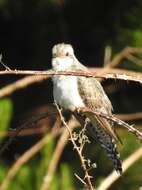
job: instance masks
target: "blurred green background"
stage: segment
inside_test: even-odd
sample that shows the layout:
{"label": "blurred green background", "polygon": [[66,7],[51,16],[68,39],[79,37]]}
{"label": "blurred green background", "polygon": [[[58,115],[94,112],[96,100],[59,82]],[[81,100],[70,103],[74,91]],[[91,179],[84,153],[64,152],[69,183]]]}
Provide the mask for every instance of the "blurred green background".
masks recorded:
{"label": "blurred green background", "polygon": [[[61,42],[71,43],[79,60],[87,66],[96,67],[103,66],[105,47],[109,45],[112,49],[113,56],[127,46],[142,47],[142,0],[98,0],[100,1],[90,0],[84,1],[76,0],[0,0],[0,52],[3,56],[3,62],[7,64],[11,69],[40,70],[51,69],[51,49],[54,44]],[[53,102],[52,91],[52,83],[48,80],[40,84],[15,92],[8,97],[0,100],[0,131],[4,133],[9,127],[15,128],[35,114],[43,112],[49,104]],[[11,182],[8,190],[25,190],[40,189],[43,178],[51,159],[57,140],[56,139],[47,144],[41,152],[20,169],[16,176]],[[142,111],[142,90],[141,85],[130,82],[128,83],[120,81],[106,80],[103,84],[113,104],[115,113],[133,113]],[[55,175],[52,181],[50,190],[72,190],[83,188],[82,184],[75,178],[74,173],[81,172],[80,166],[78,158],[74,154],[70,142],[65,148]],[[32,136],[19,137],[9,147],[0,158],[0,183],[3,181],[10,166],[14,163],[15,159],[42,137],[42,135],[30,135]],[[91,172],[94,175],[96,184],[99,184],[111,171],[113,167],[106,157],[105,153],[102,151],[98,145],[90,145],[87,155],[91,158],[91,160],[97,163],[97,168]],[[142,184],[142,158],[128,170],[110,189],[121,190],[128,188],[131,190],[139,189]],[[141,145],[137,139],[126,131],[119,129],[118,133],[124,143],[119,148],[123,160]],[[123,60],[119,67],[141,72],[142,70],[142,65],[137,65],[126,60]],[[22,77],[17,76],[0,76],[0,87],[2,87]],[[142,130],[141,120],[132,122]],[[110,85],[114,85],[112,91],[107,90]],[[1,142],[8,140],[1,137]],[[0,65],[1,70],[4,68]],[[142,58],[141,54],[138,58]]]}

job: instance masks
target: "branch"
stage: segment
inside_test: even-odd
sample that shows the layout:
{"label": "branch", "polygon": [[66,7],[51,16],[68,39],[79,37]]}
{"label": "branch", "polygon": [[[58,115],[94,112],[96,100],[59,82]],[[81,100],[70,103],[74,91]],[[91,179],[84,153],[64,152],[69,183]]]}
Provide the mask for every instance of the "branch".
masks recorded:
{"label": "branch", "polygon": [[118,118],[124,121],[130,121],[142,119],[142,112],[136,112],[136,113],[122,114],[115,114],[117,118]]}
{"label": "branch", "polygon": [[[133,82],[138,82],[142,83],[142,73],[141,73],[130,71],[119,69],[111,69],[94,68],[90,69],[91,73],[90,76],[95,77],[102,78],[106,78],[106,79],[110,77],[111,78],[116,79],[127,80],[126,77],[122,77],[125,75],[127,76],[128,80],[135,81]],[[43,75],[38,75],[37,72],[34,76],[34,70],[33,72],[33,76],[29,76],[12,83],[13,84],[7,85],[7,86],[0,89],[0,98],[4,97],[5,96],[9,95],[15,91],[21,89],[26,88],[26,87],[31,85],[35,83],[42,82],[42,81],[47,79],[51,77],[56,73],[52,71],[53,72],[50,72],[52,70],[46,71],[44,71],[48,73],[47,74],[46,76],[44,72]],[[70,75],[74,73],[76,73],[77,76],[86,76],[88,77],[87,73],[81,73],[83,74],[76,72],[69,72],[69,76]],[[6,74],[10,74],[11,70],[9,71],[0,71],[0,73],[3,72]],[[67,75],[68,75],[68,73],[65,72],[62,74]],[[14,71],[14,72],[16,75],[18,71]],[[27,71],[26,72],[27,74]]]}
{"label": "branch", "polygon": [[135,135],[138,139],[142,141],[142,132],[141,132],[137,129],[135,128],[131,125],[130,125],[123,121],[117,118],[112,115],[108,115],[100,112],[98,111],[92,111],[91,109],[85,108],[81,108],[77,109],[78,112],[83,114],[87,114],[87,117],[91,118],[93,120],[94,118],[95,120],[94,115],[102,117],[113,122],[114,123],[118,124],[117,125],[125,128],[130,132]]}
{"label": "branch", "polygon": [[112,61],[108,64],[106,66],[107,68],[114,67],[115,67],[125,58],[129,59],[131,54],[138,53],[142,53],[142,48],[127,47],[123,49],[120,53],[116,54]]}
{"label": "branch", "polygon": [[12,84],[7,85],[7,86],[0,89],[0,98],[1,98],[10,94],[17,90],[25,88],[33,84],[34,83],[38,83],[43,81],[44,80],[48,79],[49,77],[44,75],[40,76],[42,75],[37,75],[35,76],[28,76],[17,81],[12,83]]}
{"label": "branch", "polygon": [[[81,144],[80,148],[76,143],[76,141],[75,143],[77,136],[76,138],[76,134],[75,137],[74,137],[70,128],[65,121],[60,109],[59,108],[57,104],[55,103],[56,106],[60,116],[61,120],[68,131],[69,133],[70,138],[74,148],[76,151],[80,159],[81,165],[85,174],[84,179],[85,180],[81,179],[80,181],[87,185],[89,190],[96,190],[93,187],[91,180],[92,176],[90,176],[88,172],[91,168],[88,169],[86,163],[87,161],[82,154],[83,148],[85,144],[85,141],[82,141],[84,139],[78,139],[80,140],[83,142],[80,142],[80,146]],[[79,179],[80,177],[78,176],[77,178]],[[43,189],[46,190],[48,189]],[[81,133],[80,134],[81,136]]]}
{"label": "branch", "polygon": [[[67,144],[69,136],[68,130],[65,128],[63,131],[62,135],[61,135],[59,140],[58,141],[58,142],[50,162],[48,170],[43,180],[43,183],[41,187],[41,190],[46,190],[50,188],[50,184],[52,180],[54,174],[60,158],[66,144]],[[68,124],[70,128],[71,131],[75,128],[76,124],[74,121],[75,120],[70,120],[69,124]]]}
{"label": "branch", "polygon": [[[137,161],[142,157],[142,147],[141,147],[138,149],[133,153],[126,159],[124,160],[122,164],[123,168],[123,173],[127,171],[129,168],[130,167]],[[97,189],[98,190],[105,190],[110,189],[111,185],[118,179],[120,178],[120,175],[117,174],[116,171],[114,171],[106,178],[105,179],[100,185]]]}
{"label": "branch", "polygon": [[[96,72],[99,69],[95,69],[95,72],[85,72],[77,71],[79,72],[64,71],[66,72],[61,71],[56,72],[51,70],[45,71],[39,71],[25,70],[26,71],[19,70],[10,70],[0,71],[0,75],[45,75],[49,77],[55,76],[56,75],[75,76],[93,77],[95,78],[112,79],[118,79],[122,80],[138,82],[142,83],[142,73],[136,72],[129,72],[125,70],[121,70],[122,72],[121,74],[117,73],[116,70],[108,69],[100,69],[104,71],[102,73]],[[111,73],[111,71],[114,71],[114,73]],[[118,68],[117,70],[118,71]]]}

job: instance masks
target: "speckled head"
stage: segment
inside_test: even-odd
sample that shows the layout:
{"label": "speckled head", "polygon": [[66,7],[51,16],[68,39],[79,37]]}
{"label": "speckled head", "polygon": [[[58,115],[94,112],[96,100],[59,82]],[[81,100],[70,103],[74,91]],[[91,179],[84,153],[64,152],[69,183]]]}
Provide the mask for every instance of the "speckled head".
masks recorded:
{"label": "speckled head", "polygon": [[70,56],[74,56],[74,52],[73,48],[70,44],[60,43],[61,44],[54,45],[52,49],[52,54],[53,58],[58,57]]}
{"label": "speckled head", "polygon": [[69,44],[62,43],[55,45],[54,46],[52,49],[52,69],[58,71],[72,70],[70,69],[75,66],[73,65],[76,65],[76,61],[75,61],[76,59],[74,53],[73,47]]}

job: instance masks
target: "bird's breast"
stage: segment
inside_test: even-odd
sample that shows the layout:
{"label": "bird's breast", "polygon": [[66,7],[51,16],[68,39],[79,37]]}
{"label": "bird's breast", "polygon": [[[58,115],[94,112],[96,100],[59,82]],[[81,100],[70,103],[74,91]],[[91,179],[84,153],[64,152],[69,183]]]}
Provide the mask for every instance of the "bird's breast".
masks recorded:
{"label": "bird's breast", "polygon": [[77,108],[82,107],[84,107],[84,105],[83,101],[80,96],[78,88],[77,77],[75,76],[54,76],[53,79],[53,93],[55,101],[62,107],[65,109],[72,111],[73,111]]}

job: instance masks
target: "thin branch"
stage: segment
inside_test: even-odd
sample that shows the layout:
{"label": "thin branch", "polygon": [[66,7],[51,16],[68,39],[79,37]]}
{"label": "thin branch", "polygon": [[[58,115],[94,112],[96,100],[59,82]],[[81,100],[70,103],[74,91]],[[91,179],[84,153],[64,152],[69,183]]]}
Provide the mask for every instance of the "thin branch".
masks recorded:
{"label": "thin branch", "polygon": [[0,63],[5,69],[10,71],[11,70],[7,65],[3,63],[2,58],[2,54],[0,54]]}
{"label": "thin branch", "polygon": [[106,46],[105,50],[104,59],[104,67],[106,67],[107,68],[111,61],[112,51],[112,50],[111,46]]}
{"label": "thin branch", "polygon": [[[138,149],[133,153],[125,160],[124,160],[122,164],[123,166],[123,173],[127,171],[129,168],[130,167],[137,161],[141,158],[142,158],[142,147],[141,147]],[[113,171],[109,176],[105,178],[105,179],[100,185],[97,189],[98,190],[105,190],[110,189],[111,185],[117,180],[120,178],[120,175],[117,174],[116,171]]]}
{"label": "thin branch", "polygon": [[115,114],[115,116],[119,119],[123,120],[124,121],[130,121],[142,119],[142,112],[135,112],[137,113],[123,114]]}
{"label": "thin branch", "polygon": [[[108,78],[125,80],[129,80],[142,83],[142,73],[141,73],[130,71],[119,69],[111,69],[95,68],[91,68],[90,70],[92,74],[85,73],[77,72],[69,72],[69,75],[73,75],[82,76],[102,78]],[[47,71],[44,72],[43,75],[38,75],[37,72],[34,76],[34,70],[33,72],[33,76],[29,76],[12,83],[12,84],[7,85],[7,86],[0,89],[0,98],[9,95],[17,90],[25,88],[35,83],[41,82],[51,77],[56,74],[55,72],[51,72],[51,70]],[[1,72],[6,72],[5,74],[10,72],[12,71],[0,71]],[[61,74],[68,75],[68,72],[65,72]],[[14,71],[13,75],[14,74],[17,74],[18,71]],[[47,72],[47,75],[44,74]]]}
{"label": "thin branch", "polygon": [[95,190],[93,187],[91,180],[92,176],[89,175],[88,170],[86,164],[86,160],[82,154],[82,147],[80,150],[80,147],[78,147],[73,136],[72,132],[70,128],[65,121],[60,109],[59,108],[57,104],[55,103],[56,106],[58,111],[61,118],[61,120],[68,131],[70,136],[70,138],[74,148],[76,151],[80,159],[81,165],[85,174],[84,180],[85,180],[89,190]]}
{"label": "thin branch", "polygon": [[142,60],[130,54],[128,56],[127,54],[127,59],[132,62],[136,64],[138,66],[142,66]]}
{"label": "thin branch", "polygon": [[[112,79],[117,79],[121,80],[132,81],[142,83],[142,73],[137,72],[132,72],[124,70],[123,69],[121,75],[114,70],[113,71],[115,72],[111,73],[112,69],[101,69],[101,70],[105,71],[101,73],[97,72],[96,71],[98,71],[98,69],[95,69],[95,71],[96,72],[83,72],[77,71],[79,72],[68,71],[62,72],[64,71],[56,72],[51,70],[45,71],[40,71],[24,70],[26,71],[18,70],[14,70],[6,71],[8,70],[2,71],[0,71],[0,75],[45,75],[49,77],[51,77],[57,75],[74,76],[95,77],[94,78]],[[133,75],[131,74],[133,73]]]}
{"label": "thin branch", "polygon": [[111,121],[119,126],[126,128],[128,131],[135,135],[138,139],[142,141],[142,132],[141,132],[137,129],[135,128],[131,125],[130,125],[123,121],[117,118],[112,115],[108,115],[100,112],[98,111],[92,111],[91,109],[85,108],[79,108],[77,111],[80,113],[87,114],[87,116],[93,120],[94,118],[95,120],[94,115],[99,116]]}
{"label": "thin branch", "polygon": [[44,80],[48,79],[49,77],[44,75],[40,76],[42,75],[37,75],[35,76],[28,76],[18,80],[19,81],[14,82],[11,84],[7,85],[7,86],[0,89],[0,98],[4,97],[5,96],[9,95],[15,91],[21,89],[25,88],[35,83],[38,83],[43,81]]}
{"label": "thin branch", "polygon": [[[62,153],[64,149],[66,144],[67,144],[69,136],[68,130],[65,127],[63,131],[63,132],[59,139],[56,147],[50,162],[48,170],[44,178],[43,183],[41,186],[41,190],[46,190],[50,189],[50,184],[52,180],[57,166]],[[76,126],[76,122],[75,124],[74,120],[70,120],[68,125],[69,125],[71,132]]]}
{"label": "thin branch", "polygon": [[[137,72],[121,69],[104,68],[103,69],[101,68],[92,68],[91,70],[94,75],[94,77],[99,78],[99,74],[100,76],[100,78],[109,79],[115,79],[129,81],[137,82],[142,83],[142,74],[141,72]],[[104,77],[101,77],[102,76]]]}
{"label": "thin branch", "polygon": [[142,48],[127,47],[122,50],[122,51],[115,55],[115,56],[112,60],[107,66],[108,68],[112,67],[110,68],[115,67],[125,58],[126,58],[131,54],[138,53],[142,53]]}
{"label": "thin branch", "polygon": [[0,186],[0,190],[6,190],[10,184],[10,183],[14,177],[23,165],[42,149],[51,139],[52,138],[56,137],[61,131],[62,130],[55,130],[55,127],[54,130],[52,130],[50,134],[47,135],[38,142],[28,150],[21,156],[19,158],[9,170],[6,176],[2,182]]}

